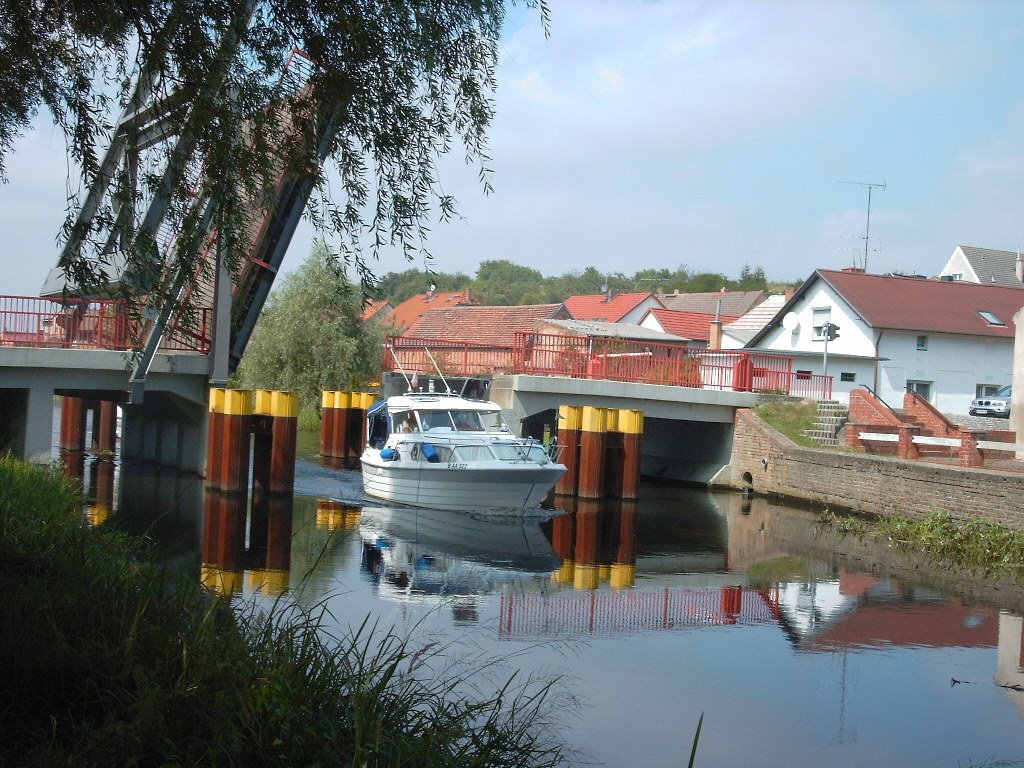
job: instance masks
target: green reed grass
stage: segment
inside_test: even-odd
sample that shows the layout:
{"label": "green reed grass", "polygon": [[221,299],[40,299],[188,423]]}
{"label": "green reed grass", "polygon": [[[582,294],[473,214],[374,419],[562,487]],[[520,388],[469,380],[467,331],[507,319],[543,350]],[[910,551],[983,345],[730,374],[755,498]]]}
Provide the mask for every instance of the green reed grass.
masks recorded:
{"label": "green reed grass", "polygon": [[73,482],[56,472],[0,457],[0,709],[0,765],[280,766],[319,765],[384,766],[557,766],[563,758],[555,739],[551,688],[531,680],[509,682],[495,690],[483,690],[473,670],[454,675],[434,668],[444,649],[412,646],[408,640],[367,624],[339,638],[328,635],[318,613],[280,604],[268,610],[233,611],[227,599],[202,591],[196,583],[160,569],[134,541],[113,531],[82,526],[80,498]]}
{"label": "green reed grass", "polygon": [[827,511],[822,514],[822,523],[833,530],[885,540],[902,551],[922,553],[933,563],[982,573],[1009,575],[1019,579],[1024,578],[1024,533],[998,524],[976,520],[956,520],[946,511],[937,511],[917,520],[896,517],[882,518],[869,522],[859,518],[841,517]]}

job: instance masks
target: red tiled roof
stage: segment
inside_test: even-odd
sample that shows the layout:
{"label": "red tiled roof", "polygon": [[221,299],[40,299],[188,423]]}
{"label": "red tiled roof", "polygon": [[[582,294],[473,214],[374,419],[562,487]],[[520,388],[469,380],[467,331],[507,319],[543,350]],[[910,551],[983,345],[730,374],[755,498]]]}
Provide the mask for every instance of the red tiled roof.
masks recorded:
{"label": "red tiled roof", "polygon": [[610,301],[605,294],[573,296],[565,300],[565,306],[572,315],[572,319],[617,322],[649,297],[654,297],[653,293],[647,293],[632,293],[613,295]]}
{"label": "red tiled roof", "polygon": [[[989,336],[1014,337],[1013,315],[1024,306],[1024,292],[1016,288],[956,281],[947,281],[818,269],[817,275],[827,283],[873,328]],[[979,311],[992,312],[1004,325],[993,325],[980,316]]]}
{"label": "red tiled roof", "polygon": [[362,315],[363,322],[369,321],[375,317],[386,308],[391,306],[387,300],[370,299],[364,307]]}
{"label": "red tiled roof", "polygon": [[566,313],[562,304],[544,304],[519,306],[463,306],[427,311],[417,325],[405,335],[420,338],[441,339],[497,346],[512,346],[516,331],[533,331],[535,320],[565,317]]}
{"label": "red tiled roof", "polygon": [[388,317],[388,321],[400,332],[404,332],[414,327],[425,313],[434,309],[474,304],[475,302],[468,290],[463,292],[440,291],[421,294],[414,296],[399,304]]}
{"label": "red tiled roof", "polygon": [[[657,320],[665,332],[693,340],[708,341],[710,337],[710,323],[715,320],[715,314],[709,313],[680,311],[667,309],[654,308],[649,311]],[[738,319],[737,317],[724,315],[719,318],[724,323],[729,323]]]}

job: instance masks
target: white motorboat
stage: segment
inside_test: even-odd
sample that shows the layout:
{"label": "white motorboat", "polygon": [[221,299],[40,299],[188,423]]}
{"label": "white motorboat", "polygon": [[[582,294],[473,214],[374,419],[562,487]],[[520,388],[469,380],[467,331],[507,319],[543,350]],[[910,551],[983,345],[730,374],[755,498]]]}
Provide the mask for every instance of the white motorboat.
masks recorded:
{"label": "white motorboat", "polygon": [[516,511],[536,508],[567,469],[552,459],[542,442],[513,436],[507,426],[496,403],[449,394],[411,392],[376,403],[367,413],[367,442],[361,461],[365,493],[371,497],[407,505],[446,510],[497,510]]}

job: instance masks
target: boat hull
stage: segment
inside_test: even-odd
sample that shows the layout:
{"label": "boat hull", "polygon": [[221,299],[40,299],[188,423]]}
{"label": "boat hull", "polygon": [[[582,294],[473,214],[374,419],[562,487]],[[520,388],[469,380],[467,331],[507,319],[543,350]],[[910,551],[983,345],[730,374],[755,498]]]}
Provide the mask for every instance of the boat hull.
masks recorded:
{"label": "boat hull", "polygon": [[566,470],[564,466],[557,464],[539,465],[530,463],[514,464],[495,462],[493,467],[451,468],[444,464],[398,462],[379,460],[364,456],[361,463],[365,494],[374,498],[407,505],[445,510],[507,510],[512,511],[536,508]]}

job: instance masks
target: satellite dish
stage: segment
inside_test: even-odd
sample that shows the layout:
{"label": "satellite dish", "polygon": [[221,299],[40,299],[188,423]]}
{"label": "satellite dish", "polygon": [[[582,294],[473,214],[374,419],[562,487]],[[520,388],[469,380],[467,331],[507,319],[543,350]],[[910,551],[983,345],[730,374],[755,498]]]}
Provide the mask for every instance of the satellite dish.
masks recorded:
{"label": "satellite dish", "polygon": [[789,312],[782,318],[782,327],[788,331],[794,332],[799,328],[799,316],[794,312]]}

